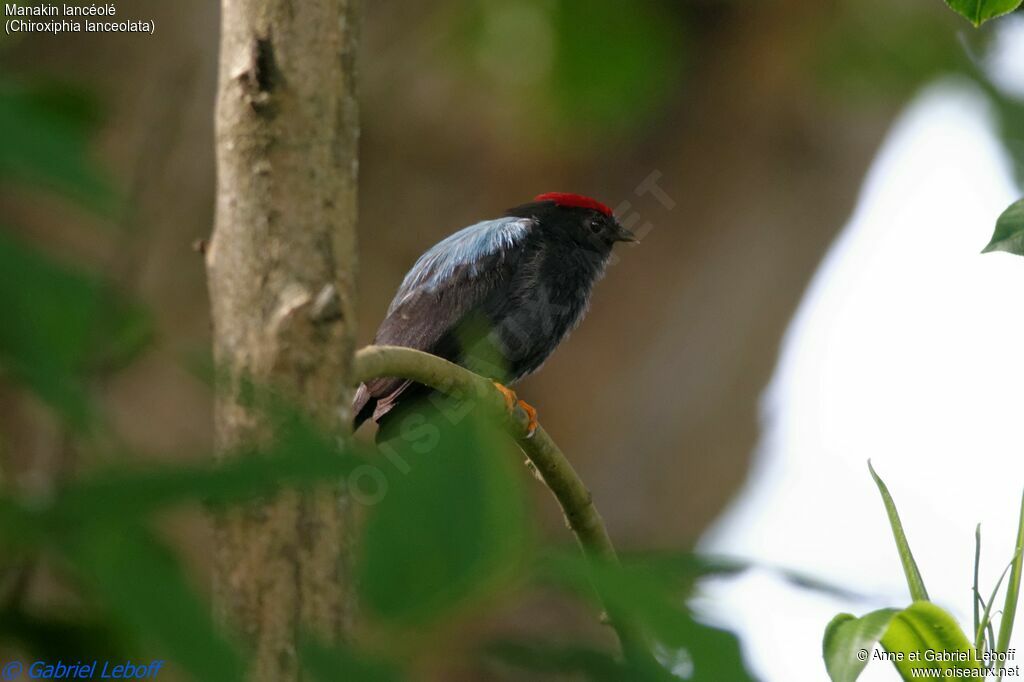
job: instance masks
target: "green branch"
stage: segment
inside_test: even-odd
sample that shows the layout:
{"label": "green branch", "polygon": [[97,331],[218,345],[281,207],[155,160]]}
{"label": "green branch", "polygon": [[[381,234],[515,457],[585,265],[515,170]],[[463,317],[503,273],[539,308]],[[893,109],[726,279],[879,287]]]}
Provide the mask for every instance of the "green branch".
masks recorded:
{"label": "green branch", "polygon": [[[507,432],[517,441],[537,473],[556,498],[570,527],[583,551],[589,558],[617,563],[617,556],[604,523],[594,504],[590,493],[564,454],[540,425],[529,438],[524,423],[506,418]],[[495,388],[492,381],[448,361],[424,352],[403,347],[385,346],[369,346],[355,353],[354,381],[363,382],[382,377],[394,377],[412,380],[454,397],[472,397],[495,415],[507,414],[503,397]],[[611,620],[627,658],[642,660],[649,657],[642,638],[620,617],[610,613]]]}
{"label": "green branch", "polygon": [[[554,495],[580,545],[587,554],[604,560],[616,560],[616,554],[604,523],[594,504],[590,493],[566,457],[542,426],[538,426],[533,436],[528,438],[524,424],[507,419],[508,432],[518,443],[543,481]],[[370,346],[356,352],[354,376],[358,383],[381,377],[398,377],[415,381],[455,397],[471,396],[495,414],[503,414],[505,410],[504,400],[491,381],[450,362],[422,351],[392,346]]]}

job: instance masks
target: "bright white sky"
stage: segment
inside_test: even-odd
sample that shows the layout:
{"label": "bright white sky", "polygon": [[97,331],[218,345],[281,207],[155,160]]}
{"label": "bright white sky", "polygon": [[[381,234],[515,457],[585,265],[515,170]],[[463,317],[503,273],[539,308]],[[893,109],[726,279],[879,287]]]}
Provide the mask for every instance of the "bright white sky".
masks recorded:
{"label": "bright white sky", "polygon": [[[821,682],[828,679],[819,654],[824,626],[840,610],[861,614],[878,607],[907,605],[909,597],[880,498],[866,467],[869,456],[892,492],[932,599],[951,610],[970,630],[974,526],[983,523],[982,592],[986,597],[1012,554],[1024,476],[1024,259],[1004,254],[980,255],[1002,210],[1018,197],[1002,147],[994,136],[988,102],[964,82],[943,82],[924,91],[896,123],[866,178],[855,213],[819,268],[788,330],[778,366],[763,399],[763,433],[748,487],[702,542],[701,550],[794,568],[878,598],[877,602],[845,603],[787,585],[766,571],[755,571],[738,580],[714,581],[705,586],[712,614],[739,631],[752,665],[769,682]],[[873,664],[860,679],[865,682],[899,680],[889,664]],[[1004,77],[1024,84],[1021,55],[1007,61]],[[1024,669],[1024,617],[1013,636]],[[1019,21],[1008,44],[1024,45],[1024,32]]]}

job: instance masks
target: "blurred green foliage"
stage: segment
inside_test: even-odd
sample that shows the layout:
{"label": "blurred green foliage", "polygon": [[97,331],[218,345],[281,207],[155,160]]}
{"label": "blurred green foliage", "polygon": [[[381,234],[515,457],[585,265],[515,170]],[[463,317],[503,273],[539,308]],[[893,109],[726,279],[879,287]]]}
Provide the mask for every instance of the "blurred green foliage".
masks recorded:
{"label": "blurred green foliage", "polygon": [[[685,651],[696,680],[748,680],[734,636],[694,620],[684,604],[693,577],[679,568],[691,566],[703,573],[716,570],[709,565],[686,562],[629,562],[624,567],[587,562],[579,553],[552,552],[536,545],[527,514],[522,478],[510,459],[492,456],[502,448],[486,439],[505,437],[495,428],[469,443],[450,443],[410,461],[410,469],[393,475],[383,499],[370,507],[361,542],[363,561],[358,595],[370,627],[387,629],[388,650],[326,649],[310,642],[305,665],[321,680],[332,667],[335,674],[366,675],[349,679],[401,679],[407,655],[426,639],[435,647],[455,614],[513,597],[518,591],[540,585],[555,586],[597,604],[593,590],[670,651]],[[307,487],[343,478],[361,467],[381,465],[382,458],[361,456],[295,415],[267,415],[281,425],[279,438],[263,450],[228,458],[223,465],[169,466],[163,469],[121,467],[117,472],[101,471],[63,486],[51,497],[0,496],[0,541],[7,550],[35,550],[52,555],[103,617],[92,624],[94,640],[109,631],[115,633],[115,649],[149,657],[164,656],[197,680],[241,680],[244,652],[213,625],[207,608],[151,525],[156,512],[193,500],[219,505],[266,497],[283,486]],[[516,645],[523,658],[499,654],[510,650],[500,642],[479,651],[485,659],[503,658],[532,669],[547,667],[547,646]],[[609,653],[594,652],[580,670],[597,667],[605,679],[626,665]],[[44,645],[33,641],[34,633],[15,628],[0,632],[34,650]],[[631,681],[673,679],[662,669],[629,671]],[[58,624],[45,622],[35,632],[59,633]]]}
{"label": "blurred green foliage", "polygon": [[859,2],[845,2],[837,5],[837,20],[830,23],[817,45],[815,59],[811,62],[819,87],[823,92],[847,102],[874,104],[880,101],[902,102],[924,84],[944,74],[963,72],[965,65],[964,49],[955,32],[956,22],[948,13],[937,12],[928,4],[919,2],[891,3],[880,0],[863,0]]}
{"label": "blurred green foliage", "polygon": [[506,448],[500,448],[502,434],[475,423],[469,428],[444,430],[451,440],[444,447],[413,456],[408,473],[390,476],[382,501],[375,505],[366,526],[359,573],[363,607],[376,617],[397,625],[430,627],[434,620],[445,617],[479,589],[522,572],[525,564],[529,530],[521,482]]}
{"label": "blurred green foliage", "polygon": [[347,679],[363,682],[398,682],[404,678],[393,665],[361,655],[340,647],[330,648],[324,647],[312,642],[305,642],[301,649],[301,657],[306,671],[318,682],[335,682],[342,676]]}
{"label": "blurred green foliage", "polygon": [[583,133],[610,134],[631,132],[661,110],[674,91],[687,59],[688,38],[673,3],[651,0],[630,4],[628,12],[614,0],[476,0],[461,9],[449,28],[460,54],[458,63],[471,71],[470,78],[504,101],[502,106],[520,110],[526,119],[537,121],[551,134],[561,136]]}
{"label": "blurred green foliage", "polygon": [[[988,60],[997,42],[998,22],[979,31],[964,32],[951,25],[952,14],[934,12],[935,3],[919,0],[903,3],[890,3],[883,0],[864,0],[840,5],[841,18],[824,36],[818,50],[817,69],[822,89],[837,97],[871,103],[888,100],[902,101],[922,86],[941,78],[955,77],[972,85],[987,97],[992,107],[997,132],[1010,159],[1018,182],[1024,183],[1024,102],[1018,93],[1008,92],[993,80]],[[1016,10],[1021,4],[1020,0],[946,0],[948,5],[978,26],[990,19]],[[1016,236],[1022,228],[1016,203],[1001,216],[994,235],[984,252],[1001,250],[1020,254],[1022,249]]]}
{"label": "blurred green foliage", "polygon": [[116,293],[112,286],[97,275],[57,262],[5,232],[0,233],[0,299],[0,303],[7,312],[6,322],[0,328],[0,360],[9,375],[29,385],[37,395],[51,404],[75,427],[84,427],[88,421],[88,403],[85,397],[85,380],[96,370],[127,363],[150,339],[151,321],[146,311]]}
{"label": "blurred green foliage", "polygon": [[198,680],[239,680],[244,667],[241,657],[212,624],[209,608],[189,583],[170,549],[139,522],[128,519],[118,524],[92,523],[88,516],[76,531],[59,539],[61,557],[74,567],[74,575],[88,582],[92,593],[130,642],[134,640],[135,655],[145,656],[148,643],[155,643],[161,652]]}
{"label": "blurred green foliage", "polygon": [[[0,329],[0,359],[5,373],[31,387],[37,395],[52,405],[74,428],[83,428],[90,420],[84,384],[91,373],[120,366],[130,361],[151,340],[152,322],[146,310],[116,292],[116,287],[99,275],[57,261],[13,236],[0,217],[0,304],[9,314]],[[88,141],[101,116],[95,100],[78,88],[50,82],[27,85],[0,78],[0,179],[51,189],[104,217],[114,214],[117,196],[103,171],[91,160]]]}
{"label": "blurred green foliage", "polygon": [[605,563],[593,564],[576,555],[561,555],[550,558],[544,566],[545,575],[555,584],[572,591],[588,585],[594,587],[581,595],[599,594],[611,613],[622,614],[640,623],[657,644],[656,652],[660,653],[663,663],[669,660],[677,661],[673,667],[684,665],[695,672],[691,679],[726,680],[745,680],[750,678],[743,661],[738,640],[732,633],[700,622],[685,608],[680,608],[689,595],[681,589],[684,576],[679,573],[680,564],[634,562],[617,565]]}
{"label": "blurred green foliage", "polygon": [[88,208],[108,215],[117,209],[117,196],[106,174],[89,157],[89,137],[100,119],[99,107],[94,99],[82,90],[62,83],[48,82],[34,82],[26,85],[7,79],[0,80],[0,180],[13,180],[54,190]]}
{"label": "blurred green foliage", "polygon": [[991,79],[988,59],[997,42],[998,22],[979,31],[964,31],[951,13],[935,10],[935,3],[929,0],[913,0],[903,3],[890,3],[883,0],[861,0],[837,5],[837,18],[822,35],[811,62],[820,90],[845,103],[872,106],[887,102],[901,103],[921,88],[941,78],[956,78],[979,89],[992,102],[998,132],[1006,150],[1013,158],[1018,180],[1024,183],[1024,104],[1018,95],[1005,91]]}
{"label": "blurred green foliage", "polygon": [[652,2],[634,2],[630,11],[624,12],[621,3],[610,0],[559,0],[554,11],[553,23],[556,46],[550,75],[545,84],[549,97],[556,105],[548,109],[558,113],[568,125],[588,124],[602,128],[632,127],[663,105],[678,81],[685,57],[686,39],[680,32],[681,21],[669,15],[665,5]]}

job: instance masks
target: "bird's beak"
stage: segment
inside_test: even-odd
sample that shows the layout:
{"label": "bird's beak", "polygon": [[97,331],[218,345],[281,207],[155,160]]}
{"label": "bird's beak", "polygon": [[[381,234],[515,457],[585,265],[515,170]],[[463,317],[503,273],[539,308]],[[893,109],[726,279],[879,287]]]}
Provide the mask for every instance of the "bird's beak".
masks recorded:
{"label": "bird's beak", "polygon": [[620,225],[616,224],[616,229],[614,241],[633,243],[639,243],[639,240],[633,232],[625,228]]}

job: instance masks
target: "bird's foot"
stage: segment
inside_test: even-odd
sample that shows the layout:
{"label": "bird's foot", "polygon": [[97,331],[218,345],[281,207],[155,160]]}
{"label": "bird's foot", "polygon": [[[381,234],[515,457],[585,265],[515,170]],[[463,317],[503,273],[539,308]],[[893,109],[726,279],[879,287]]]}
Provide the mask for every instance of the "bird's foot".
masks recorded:
{"label": "bird's foot", "polygon": [[506,410],[513,416],[518,416],[517,412],[520,410],[525,418],[520,421],[525,421],[526,434],[526,438],[532,438],[538,427],[537,410],[526,402],[518,398],[515,392],[502,384],[498,382],[494,381],[494,385],[504,398]]}
{"label": "bird's foot", "polygon": [[510,412],[514,410],[518,400],[517,396],[513,390],[496,381],[491,381],[495,387],[503,396],[505,403],[506,410]]}
{"label": "bird's foot", "polygon": [[518,407],[525,413],[527,418],[526,433],[526,438],[532,438],[536,431],[539,425],[537,415],[537,409],[520,399],[517,402]]}

